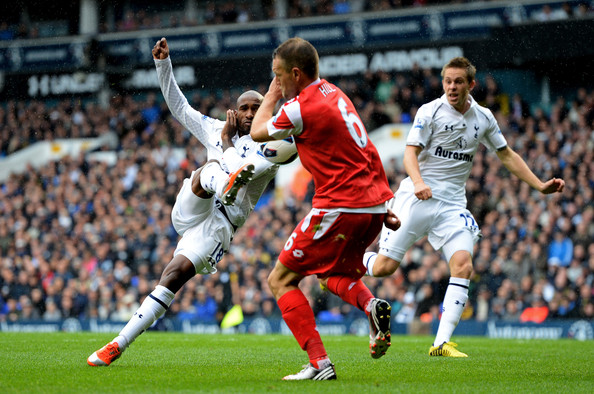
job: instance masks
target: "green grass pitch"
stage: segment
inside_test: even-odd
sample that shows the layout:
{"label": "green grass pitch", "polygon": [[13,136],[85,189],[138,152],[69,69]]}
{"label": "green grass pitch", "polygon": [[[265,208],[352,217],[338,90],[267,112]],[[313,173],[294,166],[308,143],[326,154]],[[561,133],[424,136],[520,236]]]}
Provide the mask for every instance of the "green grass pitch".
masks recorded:
{"label": "green grass pitch", "polygon": [[336,367],[338,380],[318,382],[311,381],[285,382],[280,379],[285,375],[298,372],[307,361],[306,353],[301,350],[293,337],[278,335],[207,335],[148,332],[137,339],[121,358],[108,367],[89,367],[86,363],[87,356],[113,338],[114,334],[74,333],[0,333],[0,393],[65,393],[118,392],[155,393],[169,392],[268,393],[384,393],[457,392],[462,393],[491,392],[562,393],[594,393],[594,341],[556,340],[505,340],[474,337],[456,337],[460,349],[469,354],[469,358],[460,359],[429,357],[427,353],[432,337],[392,336],[392,346],[386,355],[377,361],[370,358],[365,337],[347,336],[323,336],[326,348]]}

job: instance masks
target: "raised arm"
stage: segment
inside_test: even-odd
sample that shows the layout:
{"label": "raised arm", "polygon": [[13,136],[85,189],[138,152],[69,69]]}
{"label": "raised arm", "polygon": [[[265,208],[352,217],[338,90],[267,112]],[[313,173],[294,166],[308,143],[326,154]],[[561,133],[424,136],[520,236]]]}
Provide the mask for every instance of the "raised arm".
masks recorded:
{"label": "raised arm", "polygon": [[209,117],[205,117],[198,111],[192,108],[178,86],[173,75],[172,64],[169,55],[169,49],[166,39],[162,37],[155,45],[152,51],[161,90],[165,100],[173,116],[207,148],[210,140],[209,135],[212,133],[215,120]]}
{"label": "raised arm", "polygon": [[274,109],[276,104],[282,97],[282,93],[280,88],[280,84],[275,76],[269,87],[268,91],[265,95],[261,105],[253,120],[250,135],[254,141],[263,142],[275,139],[268,134],[267,123],[270,118],[272,118]]}

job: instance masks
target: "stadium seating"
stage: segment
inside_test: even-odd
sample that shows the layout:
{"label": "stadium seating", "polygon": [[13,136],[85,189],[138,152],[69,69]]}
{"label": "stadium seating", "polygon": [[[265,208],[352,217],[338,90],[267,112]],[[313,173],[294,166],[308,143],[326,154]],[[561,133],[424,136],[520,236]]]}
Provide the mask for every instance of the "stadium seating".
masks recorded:
{"label": "stadium seating", "polygon": [[[11,177],[0,185],[0,319],[13,320],[78,317],[124,320],[155,284],[175,245],[176,235],[171,226],[169,212],[181,179],[204,162],[205,150],[160,106],[152,122],[142,116],[149,101],[136,102],[129,97],[119,97],[105,110],[64,101],[52,106],[37,102],[16,102],[4,106],[0,117],[7,136],[22,135],[43,139],[47,133],[34,133],[40,126],[69,138],[97,134],[105,128],[117,133],[120,139],[115,166],[81,157],[67,157],[43,168]],[[594,92],[583,91],[572,100],[558,100],[550,113],[523,114],[511,106],[507,114],[500,109],[496,114],[510,145],[530,163],[538,176],[545,178],[556,176],[566,179],[568,189],[563,194],[544,198],[509,176],[494,155],[479,151],[468,186],[469,206],[481,225],[484,238],[477,244],[469,307],[465,319],[515,318],[536,299],[544,300],[551,318],[592,318],[592,284],[594,276],[594,217],[592,173]],[[308,212],[311,192],[301,200],[272,200],[255,211],[234,239],[230,254],[223,259],[216,275],[198,276],[183,288],[168,314],[204,318],[204,307],[216,300],[217,310],[211,317],[219,320],[231,306],[231,280],[239,281],[241,302],[246,316],[279,316],[265,278],[295,223]],[[440,256],[421,241],[407,253],[401,270],[388,279],[365,278],[375,293],[392,302],[395,316],[404,305],[407,294],[414,294],[412,319],[439,319],[439,306],[448,280],[447,266]],[[360,110],[367,124],[379,125],[377,118],[393,122],[404,110],[387,110],[377,98],[380,83],[344,79],[339,82],[360,104]],[[435,73],[426,73],[417,83],[413,74],[389,75],[386,81],[392,85],[386,101],[394,107],[400,105],[399,88],[410,88],[423,96],[434,94],[429,87]],[[317,297],[316,313],[331,310],[350,316],[357,313],[333,296],[319,291],[315,282],[311,282],[311,297]],[[385,169],[394,190],[405,175],[395,161]],[[22,113],[49,120],[44,125],[11,124]],[[555,239],[569,246],[568,262],[561,263],[555,254]],[[9,147],[32,142],[2,137],[4,154],[12,153]],[[212,114],[221,114],[220,107],[194,102],[195,106]],[[385,110],[383,116],[374,115],[369,106]],[[421,98],[408,107],[412,117]],[[171,155],[172,149],[182,149],[183,156]],[[216,100],[202,96],[201,101],[212,103]],[[21,127],[17,134],[11,127]]]}

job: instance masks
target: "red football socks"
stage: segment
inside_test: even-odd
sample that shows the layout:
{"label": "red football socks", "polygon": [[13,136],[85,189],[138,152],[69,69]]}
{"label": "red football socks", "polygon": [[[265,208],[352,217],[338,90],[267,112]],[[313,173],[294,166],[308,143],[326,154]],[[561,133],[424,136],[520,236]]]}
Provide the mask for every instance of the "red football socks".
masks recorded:
{"label": "red football socks", "polygon": [[339,297],[346,302],[358,308],[367,314],[370,313],[366,310],[367,304],[375,297],[360,279],[358,280],[344,276],[331,276],[327,282],[327,289]]}
{"label": "red football socks", "polygon": [[316,328],[315,317],[307,299],[299,289],[295,289],[284,294],[277,302],[285,322],[292,332],[302,349],[306,351],[312,364],[327,358],[327,354],[319,334]]}

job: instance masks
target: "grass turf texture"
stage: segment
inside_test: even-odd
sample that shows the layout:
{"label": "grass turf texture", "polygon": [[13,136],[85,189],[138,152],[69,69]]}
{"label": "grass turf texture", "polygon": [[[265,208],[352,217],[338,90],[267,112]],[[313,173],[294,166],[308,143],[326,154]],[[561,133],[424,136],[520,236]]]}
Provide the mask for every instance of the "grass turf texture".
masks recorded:
{"label": "grass turf texture", "polygon": [[419,392],[539,392],[594,393],[594,341],[579,342],[574,340],[506,340],[471,337],[456,337],[460,350],[469,354],[469,358],[458,359],[427,356],[431,337],[393,336],[391,348],[383,358],[374,360],[369,356],[366,337],[344,336],[323,336],[328,353],[336,367],[338,380],[321,382],[308,381],[286,382],[281,380],[283,376],[298,372],[308,359],[292,337],[279,335],[207,335],[149,332],[142,335],[118,360],[108,367],[89,367],[85,358],[113,338],[114,334],[72,333],[0,333],[0,392],[62,393],[107,392],[240,392],[317,393],[321,391],[366,393]]}

